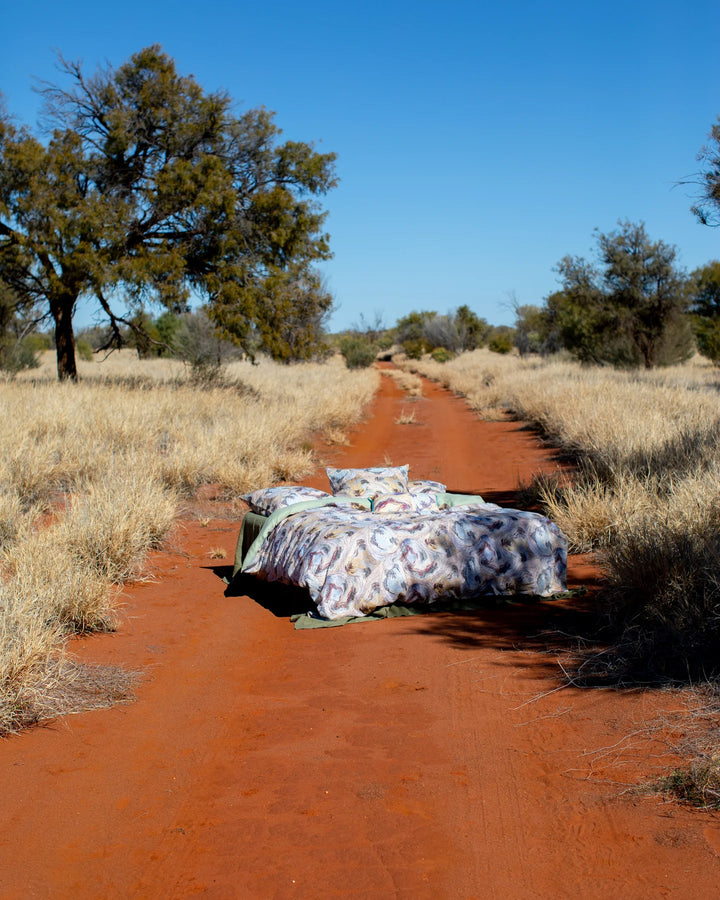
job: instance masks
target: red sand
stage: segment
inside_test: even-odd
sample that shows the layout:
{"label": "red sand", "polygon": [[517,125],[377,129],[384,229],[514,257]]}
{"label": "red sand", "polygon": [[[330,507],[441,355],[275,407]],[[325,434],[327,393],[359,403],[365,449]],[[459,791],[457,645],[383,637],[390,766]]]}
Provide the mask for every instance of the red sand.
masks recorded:
{"label": "red sand", "polygon": [[[720,818],[622,789],[668,765],[661,746],[636,733],[669,697],[650,693],[560,688],[548,629],[571,630],[576,603],[544,603],[461,615],[439,614],[302,632],[247,597],[227,598],[209,549],[222,545],[232,560],[238,524],[185,522],[180,551],[156,554],[151,561],[157,580],[128,589],[121,632],[74,642],[80,659],[138,667],[147,673],[133,704],[69,717],[0,742],[0,765],[5,774],[0,813],[0,897],[173,898],[197,894],[214,898],[315,898],[336,897],[429,898],[710,898],[720,894]],[[483,423],[447,392],[427,383],[424,398],[413,403],[386,377],[367,422],[352,434],[350,446],[327,453],[333,465],[411,464],[411,476],[440,479],[459,492],[481,491],[488,499],[511,501],[519,477],[556,465],[530,432],[515,422]],[[570,586],[592,581],[595,572],[585,560],[571,565]],[[397,425],[395,419],[412,404],[418,425]],[[320,472],[311,483],[327,486]]]}

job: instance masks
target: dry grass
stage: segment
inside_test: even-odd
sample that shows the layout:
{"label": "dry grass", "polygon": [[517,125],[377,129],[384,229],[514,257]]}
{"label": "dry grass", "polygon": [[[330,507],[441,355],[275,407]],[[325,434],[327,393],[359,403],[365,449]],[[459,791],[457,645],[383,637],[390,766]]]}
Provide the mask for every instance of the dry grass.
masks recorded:
{"label": "dry grass", "polygon": [[567,533],[575,550],[598,550],[608,583],[603,596],[611,624],[622,633],[625,663],[634,652],[633,667],[645,666],[654,677],[677,678],[683,672],[697,678],[720,671],[720,601],[715,573],[718,561],[717,533],[720,522],[720,371],[698,358],[688,365],[650,371],[625,371],[577,365],[573,362],[500,356],[481,349],[442,365],[427,359],[411,366],[464,395],[478,411],[508,411],[537,425],[548,439],[576,464],[575,479],[539,479],[535,487],[548,512]]}
{"label": "dry grass", "polygon": [[[377,388],[377,370],[348,371],[341,360],[287,367],[265,361],[256,366],[241,361],[228,367],[224,386],[201,390],[175,376],[176,364],[171,361],[147,361],[156,373],[166,372],[151,389],[117,382],[115,369],[108,370],[108,380],[60,386],[52,381],[0,383],[0,398],[14,427],[0,438],[0,484],[6,484],[25,500],[46,498],[58,490],[73,490],[129,457],[150,459],[165,483],[187,493],[205,483],[219,483],[233,493],[281,480],[299,480],[315,467],[307,436],[319,430],[331,432],[340,441],[344,430],[357,419]],[[135,370],[144,373],[144,363],[135,359]]]}
{"label": "dry grass", "polygon": [[676,692],[681,702],[673,713],[663,716],[654,724],[662,734],[667,735],[666,742],[677,757],[686,760],[685,764],[663,777],[644,786],[646,791],[659,792],[668,797],[699,808],[714,810],[720,809],[720,712],[720,690],[717,685],[699,685],[692,691]]}
{"label": "dry grass", "polygon": [[401,410],[400,414],[395,421],[398,425],[408,425],[415,424],[417,420],[416,419],[415,410],[408,411],[403,407]]}
{"label": "dry grass", "polygon": [[49,719],[93,709],[105,708],[134,699],[134,688],[140,680],[140,673],[129,671],[118,666],[81,664],[61,654],[50,656],[38,666],[33,678],[22,682],[14,707],[5,704],[0,709],[0,728],[6,733]]}
{"label": "dry grass", "polygon": [[[341,360],[285,367],[265,360],[254,366],[246,362],[233,363],[213,386],[196,385],[181,364],[163,360],[139,361],[133,353],[112,354],[105,362],[79,362],[81,381],[77,384],[57,384],[53,360],[45,360],[42,368],[0,383],[4,427],[0,435],[0,732],[11,730],[46,714],[42,709],[65,708],[59,700],[43,707],[42,695],[91,697],[93,690],[71,688],[81,677],[61,655],[69,634],[117,627],[119,584],[141,576],[147,553],[163,541],[176,518],[181,499],[205,484],[219,484],[229,496],[272,482],[299,480],[317,466],[311,448],[312,435],[323,431],[342,441],[344,430],[357,421],[376,390],[379,377],[375,369],[348,371]],[[113,697],[117,675],[99,677]]]}
{"label": "dry grass", "polygon": [[406,371],[398,368],[399,369],[380,369],[383,376],[392,378],[400,388],[408,394],[412,398],[422,397],[423,390],[422,379],[410,371]]}
{"label": "dry grass", "polygon": [[664,780],[658,787],[690,803],[716,808],[720,803],[720,733],[717,697],[720,672],[720,372],[698,356],[687,365],[645,372],[580,366],[572,362],[499,356],[478,350],[443,365],[428,360],[408,365],[463,395],[479,413],[492,418],[506,410],[537,425],[547,438],[575,463],[575,477],[537,478],[533,489],[547,511],[567,533],[575,550],[596,551],[605,576],[601,594],[604,651],[584,654],[573,677],[574,684],[649,683],[703,685],[701,692],[714,691],[715,702],[695,736],[695,746],[682,749],[689,764]]}
{"label": "dry grass", "polygon": [[120,471],[106,472],[73,497],[70,508],[62,523],[53,530],[60,544],[66,548],[82,569],[105,581],[120,584],[137,576],[148,552],[159,546],[173,524],[177,511],[177,497],[152,470],[127,467]]}

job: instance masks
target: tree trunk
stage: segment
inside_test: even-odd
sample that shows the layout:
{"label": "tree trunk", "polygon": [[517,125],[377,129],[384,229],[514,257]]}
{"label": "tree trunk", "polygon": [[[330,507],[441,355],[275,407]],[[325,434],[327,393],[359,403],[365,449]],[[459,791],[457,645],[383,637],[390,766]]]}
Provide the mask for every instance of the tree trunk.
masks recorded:
{"label": "tree trunk", "polygon": [[52,311],[55,322],[55,336],[57,359],[57,367],[58,377],[61,381],[66,380],[76,381],[78,377],[76,362],[74,333],[73,329],[72,314],[74,307],[74,301],[69,303],[63,302],[53,305]]}

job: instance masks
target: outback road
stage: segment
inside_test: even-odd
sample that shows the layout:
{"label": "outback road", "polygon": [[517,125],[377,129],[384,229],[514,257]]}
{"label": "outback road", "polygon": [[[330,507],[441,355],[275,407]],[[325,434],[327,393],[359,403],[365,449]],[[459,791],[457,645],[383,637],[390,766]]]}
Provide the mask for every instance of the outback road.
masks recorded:
{"label": "outback road", "polygon": [[[653,776],[669,762],[663,745],[640,728],[665,704],[678,704],[664,694],[559,688],[557,657],[564,635],[582,626],[583,600],[517,605],[463,614],[438,614],[297,632],[285,617],[247,597],[225,597],[219,564],[209,550],[222,546],[231,560],[239,525],[218,518],[184,521],[173,549],[152,555],[153,580],[128,587],[120,632],[73,642],[72,650],[84,661],[122,664],[145,672],[135,703],[69,717],[0,741],[0,765],[5,774],[0,809],[0,898],[172,898],[198,895],[214,898],[500,898],[711,898],[720,886],[720,818],[624,790],[642,776]],[[443,480],[453,492],[480,492],[489,500],[511,505],[519,479],[557,467],[551,453],[517,422],[480,422],[459,398],[426,381],[424,398],[412,401],[386,376],[366,421],[352,432],[347,446],[322,450],[332,465],[361,466],[410,463],[411,477]],[[594,571],[585,559],[573,559],[569,586],[593,583]],[[328,488],[322,469],[306,483]],[[415,413],[414,424],[397,424],[402,411]]]}

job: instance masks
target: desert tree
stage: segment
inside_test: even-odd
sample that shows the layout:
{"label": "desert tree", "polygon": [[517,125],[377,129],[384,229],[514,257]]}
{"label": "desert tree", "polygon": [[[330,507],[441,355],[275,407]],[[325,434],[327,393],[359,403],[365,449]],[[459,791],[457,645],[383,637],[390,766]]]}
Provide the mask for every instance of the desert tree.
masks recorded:
{"label": "desert tree", "polygon": [[516,304],[514,308],[515,316],[515,345],[520,355],[523,356],[529,353],[546,353],[546,338],[548,331],[548,318],[545,310],[537,305],[529,304]]}
{"label": "desert tree", "polygon": [[454,320],[460,339],[461,351],[473,350],[481,346],[486,342],[490,329],[486,320],[478,316],[466,303],[455,309]]}
{"label": "desert tree", "polygon": [[438,314],[427,319],[424,323],[422,332],[425,343],[430,351],[443,348],[453,354],[458,353],[462,348],[462,340],[454,315],[442,315]]}
{"label": "desert tree", "polygon": [[703,146],[698,155],[698,160],[703,167],[696,177],[695,182],[700,188],[699,195],[691,209],[701,223],[705,225],[714,226],[720,225],[720,116],[717,122],[713,125],[709,134],[707,143]]}
{"label": "desert tree", "polygon": [[643,225],[624,221],[616,231],[597,235],[596,262],[590,262],[581,257],[566,256],[557,266],[563,288],[548,300],[548,314],[565,347],[582,361],[651,367],[687,359],[694,348],[689,322],[684,314],[687,301],[688,278],[675,265],[676,248],[661,241],[651,241]]}
{"label": "desert tree", "polygon": [[[109,328],[109,344],[122,342],[123,329],[138,327],[136,314],[148,302],[180,314],[193,297],[203,299],[208,316],[221,333],[242,346],[253,343],[280,359],[310,355],[316,347],[319,325],[332,302],[312,266],[331,255],[317,198],[334,186],[334,153],[318,154],[311,144],[280,140],[273,114],[261,107],[236,114],[226,93],[206,93],[192,76],[178,75],[174,61],[156,44],[141,50],[117,68],[106,67],[86,76],[81,64],[60,59],[62,84],[43,84],[45,140],[14,124],[4,109],[0,114],[0,276],[22,301],[45,313],[54,323],[59,378],[76,378],[73,317],[79,298],[92,298]],[[292,330],[279,326],[292,320]]]}
{"label": "desert tree", "polygon": [[689,299],[689,310],[692,315],[699,350],[716,365],[720,365],[720,261],[714,260],[692,272]]}

